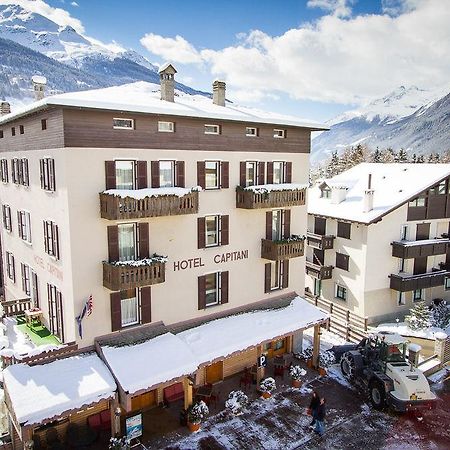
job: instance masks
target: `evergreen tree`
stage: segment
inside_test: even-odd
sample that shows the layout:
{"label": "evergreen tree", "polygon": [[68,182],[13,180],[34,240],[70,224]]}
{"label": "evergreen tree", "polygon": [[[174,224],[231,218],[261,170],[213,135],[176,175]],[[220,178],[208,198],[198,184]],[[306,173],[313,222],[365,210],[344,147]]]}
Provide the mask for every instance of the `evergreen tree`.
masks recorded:
{"label": "evergreen tree", "polygon": [[417,158],[417,162],[420,163],[424,163],[425,161],[424,157],[425,156],[421,155]]}
{"label": "evergreen tree", "polygon": [[437,153],[434,155],[434,161],[435,163],[439,163],[440,161],[440,155],[441,154]]}
{"label": "evergreen tree", "polygon": [[411,329],[416,330],[427,328],[431,326],[431,315],[430,311],[428,307],[424,301],[418,301],[410,310],[410,314],[405,317],[405,321]]}
{"label": "evergreen tree", "polygon": [[413,163],[417,163],[417,156],[415,152],[412,157],[412,161]]}
{"label": "evergreen tree", "polygon": [[433,154],[429,154],[428,159],[427,163],[428,161],[428,163],[432,163],[434,162],[434,158]]}
{"label": "evergreen tree", "polygon": [[431,325],[437,327],[442,328],[446,328],[450,323],[450,308],[448,307],[446,302],[442,300],[438,303],[433,305],[431,311]]}
{"label": "evergreen tree", "polygon": [[408,157],[406,152],[402,147],[397,155],[397,161],[401,163],[405,163],[408,162]]}
{"label": "evergreen tree", "polygon": [[375,151],[371,156],[372,162],[376,163],[380,163],[381,161],[381,153],[378,147],[377,146]]}

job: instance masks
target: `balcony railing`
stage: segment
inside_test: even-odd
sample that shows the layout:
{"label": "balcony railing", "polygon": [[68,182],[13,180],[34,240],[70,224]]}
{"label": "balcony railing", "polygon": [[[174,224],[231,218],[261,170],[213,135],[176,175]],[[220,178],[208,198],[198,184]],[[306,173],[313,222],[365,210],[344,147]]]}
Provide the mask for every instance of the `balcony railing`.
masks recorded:
{"label": "balcony railing", "polygon": [[450,272],[446,270],[435,270],[422,274],[413,275],[409,274],[390,274],[390,288],[397,291],[404,292],[434,287],[443,286],[445,278],[449,275]]}
{"label": "balcony railing", "polygon": [[252,190],[246,190],[238,187],[236,191],[236,207],[246,209],[278,208],[280,207],[301,206],[305,205],[306,189],[298,189],[278,191],[260,192],[256,192]]}
{"label": "balcony railing", "polygon": [[307,232],[307,244],[311,247],[316,248],[322,250],[331,249],[333,248],[335,236],[333,235],[321,235],[310,232]]}
{"label": "balcony railing", "polygon": [[165,281],[165,262],[155,262],[149,265],[136,266],[131,263],[128,265],[116,265],[103,261],[103,286],[113,291],[116,291],[130,289],[162,283]]}
{"label": "balcony railing", "polygon": [[131,219],[179,215],[194,214],[198,212],[198,192],[194,191],[186,193],[184,196],[170,195],[147,196],[141,199],[130,197],[121,197],[117,195],[106,193],[100,193],[100,203],[101,217],[106,219],[113,220]]}
{"label": "balcony railing", "polygon": [[332,277],[332,272],[333,266],[324,266],[310,262],[311,261],[306,261],[306,274],[318,279],[321,280],[331,279]]}
{"label": "balcony railing", "polygon": [[287,241],[275,241],[264,239],[262,239],[261,244],[261,257],[270,260],[274,261],[278,261],[302,256],[304,255],[304,239],[295,240]]}
{"label": "balcony railing", "polygon": [[29,298],[25,298],[23,299],[19,299],[1,302],[3,309],[3,313],[5,317],[11,316],[15,316],[23,314],[25,310],[31,309],[34,306],[32,300]]}
{"label": "balcony railing", "polygon": [[433,256],[446,254],[447,249],[450,243],[450,239],[447,238],[443,239],[434,239],[414,241],[395,241],[391,243],[392,247],[392,256],[405,259],[412,258]]}

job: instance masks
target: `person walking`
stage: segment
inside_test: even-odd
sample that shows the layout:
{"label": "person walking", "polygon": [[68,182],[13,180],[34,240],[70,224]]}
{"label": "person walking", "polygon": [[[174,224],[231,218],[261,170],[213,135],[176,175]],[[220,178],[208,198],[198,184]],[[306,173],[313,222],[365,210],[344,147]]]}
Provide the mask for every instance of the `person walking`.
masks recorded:
{"label": "person walking", "polygon": [[320,402],[320,398],[317,392],[314,389],[309,407],[309,411],[312,417],[312,422],[310,423],[310,427],[313,428],[316,422],[316,417],[317,409],[319,406]]}
{"label": "person walking", "polygon": [[320,400],[320,403],[317,409],[316,414],[316,424],[314,430],[317,433],[321,436],[323,435],[325,431],[325,427],[324,422],[326,416],[325,403],[325,398],[322,397]]}

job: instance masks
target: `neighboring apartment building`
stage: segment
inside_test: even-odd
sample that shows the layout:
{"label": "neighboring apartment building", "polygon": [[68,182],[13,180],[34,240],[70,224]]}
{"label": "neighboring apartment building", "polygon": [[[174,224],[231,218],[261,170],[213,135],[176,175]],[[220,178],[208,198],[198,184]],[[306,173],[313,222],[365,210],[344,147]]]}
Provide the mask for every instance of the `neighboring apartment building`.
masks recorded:
{"label": "neighboring apartment building", "polygon": [[424,300],[429,303],[435,298],[450,298],[450,280],[447,276],[450,268],[449,232],[450,216],[450,195],[449,186],[450,164],[389,164],[363,163],[337,176],[319,183],[309,190],[308,215],[308,238],[306,270],[307,275],[307,292],[317,295],[373,322],[402,318],[416,301]]}

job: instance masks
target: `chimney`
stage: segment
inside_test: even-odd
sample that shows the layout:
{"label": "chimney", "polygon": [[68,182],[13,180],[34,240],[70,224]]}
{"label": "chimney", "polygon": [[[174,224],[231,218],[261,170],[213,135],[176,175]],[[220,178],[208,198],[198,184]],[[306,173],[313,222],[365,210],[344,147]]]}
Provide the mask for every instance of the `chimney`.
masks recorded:
{"label": "chimney", "polygon": [[32,78],[32,81],[34,93],[35,102],[43,99],[45,95],[45,88],[47,81],[46,77],[38,75],[34,75]]}
{"label": "chimney", "polygon": [[374,195],[374,191],[372,188],[372,174],[368,174],[368,186],[364,193],[364,197],[363,210],[364,213],[370,212],[373,208]]}
{"label": "chimney", "polygon": [[226,83],[222,81],[216,80],[213,83],[213,104],[225,107],[225,101]]}
{"label": "chimney", "polygon": [[160,74],[161,96],[161,100],[169,101],[170,102],[174,102],[174,88],[175,82],[174,77],[177,72],[171,63],[167,63],[160,67],[159,74]]}
{"label": "chimney", "polygon": [[344,186],[340,186],[336,185],[337,186],[331,186],[331,196],[330,203],[333,204],[339,204],[345,200],[347,195],[348,187]]}
{"label": "chimney", "polygon": [[2,116],[10,113],[11,111],[10,105],[7,101],[3,100],[0,104],[0,116]]}

